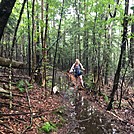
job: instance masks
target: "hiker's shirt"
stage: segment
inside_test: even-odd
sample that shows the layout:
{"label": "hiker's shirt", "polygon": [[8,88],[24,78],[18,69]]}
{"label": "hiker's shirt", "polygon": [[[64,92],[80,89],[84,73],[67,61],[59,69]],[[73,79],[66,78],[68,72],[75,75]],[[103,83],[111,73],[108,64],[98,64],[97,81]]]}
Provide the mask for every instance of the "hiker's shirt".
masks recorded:
{"label": "hiker's shirt", "polygon": [[71,73],[74,72],[75,68],[75,66],[79,65],[78,66],[81,68],[78,68],[84,70],[83,66],[80,62],[79,64],[74,63],[71,68],[69,72]]}

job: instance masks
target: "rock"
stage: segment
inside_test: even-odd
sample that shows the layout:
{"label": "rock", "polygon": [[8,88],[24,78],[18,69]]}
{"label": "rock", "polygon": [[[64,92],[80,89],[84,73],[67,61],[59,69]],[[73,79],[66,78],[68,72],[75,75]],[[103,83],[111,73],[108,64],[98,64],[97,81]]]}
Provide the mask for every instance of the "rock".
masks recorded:
{"label": "rock", "polygon": [[53,87],[53,92],[54,94],[59,93],[59,88],[56,86]]}

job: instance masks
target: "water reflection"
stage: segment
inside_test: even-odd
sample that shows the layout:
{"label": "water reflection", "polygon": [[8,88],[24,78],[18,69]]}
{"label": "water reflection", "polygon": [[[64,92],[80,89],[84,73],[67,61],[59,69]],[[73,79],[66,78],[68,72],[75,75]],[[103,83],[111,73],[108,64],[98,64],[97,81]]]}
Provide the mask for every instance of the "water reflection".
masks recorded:
{"label": "water reflection", "polygon": [[108,122],[104,116],[105,115],[103,115],[92,107],[91,107],[90,103],[79,94],[76,94],[75,98],[74,99],[74,113],[72,115],[74,119],[75,117],[75,119],[77,123],[77,128],[75,128],[75,130],[71,133],[78,134],[113,134],[114,132],[112,130],[111,124]]}

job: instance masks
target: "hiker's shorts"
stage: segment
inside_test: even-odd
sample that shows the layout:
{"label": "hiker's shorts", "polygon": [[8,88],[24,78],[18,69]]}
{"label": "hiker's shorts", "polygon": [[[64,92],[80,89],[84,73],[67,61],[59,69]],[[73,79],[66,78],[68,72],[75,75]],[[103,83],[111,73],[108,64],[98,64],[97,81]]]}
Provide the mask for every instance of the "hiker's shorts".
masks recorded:
{"label": "hiker's shorts", "polygon": [[74,76],[77,77],[81,75],[82,75],[82,71],[81,70],[77,72],[74,72]]}

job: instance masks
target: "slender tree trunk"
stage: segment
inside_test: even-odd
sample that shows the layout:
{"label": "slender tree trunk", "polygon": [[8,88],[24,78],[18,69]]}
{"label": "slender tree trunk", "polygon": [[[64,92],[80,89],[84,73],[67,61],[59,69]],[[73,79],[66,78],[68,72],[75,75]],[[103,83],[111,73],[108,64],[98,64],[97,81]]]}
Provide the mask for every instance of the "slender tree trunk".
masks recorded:
{"label": "slender tree trunk", "polygon": [[[105,49],[104,47],[104,63],[105,63],[104,67],[105,69],[104,76],[105,80],[104,78],[104,84],[108,84],[108,77],[109,71],[110,57],[111,56],[110,49],[111,44],[110,40],[111,38],[110,33],[107,31],[111,31],[113,29],[109,26],[108,25],[109,29],[106,29],[106,27],[105,27],[106,31],[105,29],[105,38],[106,46],[104,44]],[[107,18],[106,19],[107,21]]]}
{"label": "slender tree trunk", "polygon": [[118,108],[122,109],[121,108],[121,103],[123,95],[123,85],[125,80],[125,76],[129,65],[129,61],[128,60],[128,64],[126,68],[125,67],[125,71],[122,79],[121,85],[121,89],[120,96],[119,104]]}
{"label": "slender tree trunk", "polygon": [[93,54],[92,59],[92,65],[93,75],[94,83],[96,81],[97,69],[97,65],[95,64],[96,60],[96,47],[95,49],[96,41],[96,36],[95,32],[96,28],[96,24],[97,16],[98,16],[97,11],[94,19],[93,33],[92,41],[93,43],[93,51],[92,56]]}
{"label": "slender tree trunk", "polygon": [[127,38],[127,33],[128,19],[128,12],[129,4],[129,0],[125,0],[125,10],[123,22],[123,36],[122,34],[123,37],[122,38],[121,51],[120,55],[117,69],[115,75],[114,80],[113,87],[111,95],[111,99],[107,107],[107,110],[111,110],[112,108],[113,103],[114,99],[115,92],[117,91],[118,87],[119,80],[120,76],[121,69],[123,57],[124,52],[125,53]]}
{"label": "slender tree trunk", "polygon": [[53,65],[53,72],[52,81],[52,85],[51,94],[53,94],[53,88],[55,84],[55,70],[56,60],[58,47],[59,39],[60,35],[61,23],[63,14],[64,4],[64,0],[63,0],[61,12],[61,18],[60,19],[58,31],[57,38],[56,47],[55,45],[56,48],[54,56]]}
{"label": "slender tree trunk", "polygon": [[134,68],[134,36],[133,38],[134,34],[134,24],[132,24],[131,28],[131,32],[132,38],[130,40],[130,59],[131,67]]}
{"label": "slender tree trunk", "polygon": [[[108,66],[107,57],[106,50],[106,46],[107,44],[108,46],[107,42],[105,46],[104,44],[103,52],[103,56],[104,66],[104,73],[103,71],[104,75],[104,84],[108,84]],[[105,25],[105,43],[107,40],[107,30]]]}
{"label": "slender tree trunk", "polygon": [[[64,57],[62,55],[61,60],[61,68],[62,70],[65,69],[64,66]],[[65,36],[66,32],[64,28],[63,40],[63,48],[65,47],[66,39],[65,41]]]}
{"label": "slender tree trunk", "polygon": [[[43,24],[44,20],[44,0],[41,0],[41,22],[42,20],[41,29],[41,37],[42,51],[42,56],[44,60],[44,40],[43,36],[44,32],[44,28]],[[44,76],[44,63],[42,62],[41,72],[42,74],[42,81],[41,79],[42,83],[42,87],[44,87],[45,83]]]}
{"label": "slender tree trunk", "polygon": [[[80,1],[79,0],[75,0],[75,5],[76,7],[75,8],[77,16],[77,20],[78,24],[77,23],[78,30],[80,27],[80,12],[79,14],[80,10]],[[77,39],[78,39],[75,45],[76,45],[76,48],[78,48],[77,52],[78,50],[77,54],[78,52],[77,58],[79,58],[81,62],[81,48],[80,37],[80,33],[77,34]]]}
{"label": "slender tree trunk", "polygon": [[[36,34],[37,38],[36,36],[37,40],[37,46],[38,48],[40,44],[39,41],[40,43],[40,38],[38,32],[39,34],[40,29],[39,31],[39,17],[38,19],[39,14],[38,11],[36,16],[37,18],[36,25],[37,29],[35,30],[37,30]],[[40,60],[40,50],[38,49],[36,49],[36,65],[38,65]]]}
{"label": "slender tree trunk", "polygon": [[77,36],[75,34],[74,39],[74,47],[75,53],[74,51],[75,55],[75,59],[78,58],[78,53],[77,40]]}
{"label": "slender tree trunk", "polygon": [[47,56],[47,49],[46,51],[47,45],[47,39],[48,25],[48,13],[49,5],[47,1],[46,3],[46,22],[45,31],[44,40],[43,53],[43,69],[44,67],[43,72],[43,78],[45,82],[44,85],[45,83],[44,87],[45,85],[45,90],[46,88],[46,70]]}
{"label": "slender tree trunk", "polygon": [[36,63],[36,56],[35,51],[36,45],[34,45],[34,34],[35,26],[34,22],[35,24],[34,17],[34,12],[35,0],[32,0],[32,34],[31,38],[32,52],[32,70],[34,70]]}
{"label": "slender tree trunk", "polygon": [[[83,44],[83,50],[84,48],[83,55],[83,60],[85,64],[86,71],[88,74],[89,70],[89,66],[88,63],[89,65],[88,60],[88,56],[89,52],[87,51],[89,51],[88,46],[88,31],[86,28],[84,31]],[[86,0],[84,0],[84,12],[85,10],[84,15],[84,27],[88,26],[87,25],[87,11],[88,13],[87,9],[88,7],[86,5]]]}
{"label": "slender tree trunk", "polygon": [[[132,38],[130,40],[130,61],[131,67],[133,70],[132,75],[133,73],[131,81],[132,86],[134,86],[134,22],[131,26],[131,32]],[[134,14],[134,6],[133,8],[133,16]]]}
{"label": "slender tree trunk", "polygon": [[[98,51],[97,49],[98,53],[98,57],[97,70],[98,73],[97,76],[98,74],[97,78],[97,82],[99,90],[99,93],[101,93],[100,87],[101,81],[100,77],[101,73],[100,60],[100,47],[101,43],[99,41],[98,43]],[[99,37],[101,38],[101,34]]]}
{"label": "slender tree trunk", "polygon": [[25,53],[24,40],[24,36],[23,34],[21,43],[22,45],[22,51],[23,59],[23,63],[25,60],[25,55],[26,57]]}
{"label": "slender tree trunk", "polygon": [[[43,23],[44,19],[44,0],[41,0],[41,20],[42,22]],[[41,39],[42,49],[42,53],[43,55],[43,51],[44,39],[43,38],[44,28],[43,24],[42,24],[41,25]]]}
{"label": "slender tree trunk", "polygon": [[11,49],[11,54],[10,59],[12,60],[13,59],[14,47],[16,40],[17,33],[19,25],[21,20],[21,16],[22,16],[25,4],[27,0],[24,0],[23,3],[20,13],[19,19],[18,20],[17,25],[15,29],[14,38],[13,36],[13,41]]}
{"label": "slender tree trunk", "polygon": [[0,56],[3,57],[3,52],[4,48],[3,50],[3,45],[1,45],[0,52]]}
{"label": "slender tree trunk", "polygon": [[29,11],[28,0],[27,3],[27,10],[28,24],[28,57],[29,71],[29,76],[31,76],[31,43],[30,30],[30,24],[29,23],[30,19],[29,15]]}
{"label": "slender tree trunk", "polygon": [[12,108],[12,93],[11,88],[12,84],[11,86],[12,78],[12,63],[13,57],[14,47],[16,40],[17,33],[19,25],[21,20],[21,16],[22,16],[25,4],[27,0],[24,0],[23,3],[20,13],[19,19],[18,20],[17,25],[15,29],[14,38],[13,36],[13,41],[11,49],[10,62],[10,67],[9,74],[10,72],[9,78],[9,82],[10,96],[10,108]]}

